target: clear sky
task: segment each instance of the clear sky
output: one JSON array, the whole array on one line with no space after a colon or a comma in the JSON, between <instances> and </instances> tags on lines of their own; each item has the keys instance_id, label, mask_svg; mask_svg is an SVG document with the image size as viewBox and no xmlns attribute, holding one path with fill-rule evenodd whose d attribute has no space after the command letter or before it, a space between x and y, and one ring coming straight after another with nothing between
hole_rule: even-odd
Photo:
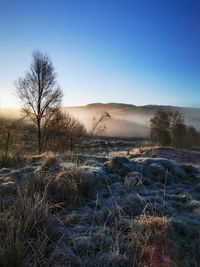
<instances>
[{"instance_id":1,"label":"clear sky","mask_svg":"<svg viewBox=\"0 0 200 267\"><path fill-rule=\"evenodd\" d=\"M121 102L139 105L152 104L164 104L184 106L200 106L200 0L84 0L0 0L0 107L13 107L19 104L15 95L15 89L14 82L19 76L23 76L30 64L32 51L36 48L48 53L56 67L59 82L64 92L64 105L82 105L93 102Z\"/></svg>"}]
</instances>

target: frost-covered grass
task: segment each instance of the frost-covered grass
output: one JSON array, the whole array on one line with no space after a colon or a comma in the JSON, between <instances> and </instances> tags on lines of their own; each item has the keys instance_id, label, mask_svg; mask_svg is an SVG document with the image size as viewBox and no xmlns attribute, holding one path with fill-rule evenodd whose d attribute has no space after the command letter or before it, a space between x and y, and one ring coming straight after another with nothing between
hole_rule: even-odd
<instances>
[{"instance_id":1,"label":"frost-covered grass","mask_svg":"<svg viewBox=\"0 0 200 267\"><path fill-rule=\"evenodd\" d=\"M179 266L184 267L200 265L200 194L200 172L198 168L192 165L185 165L173 162L168 159L140 157L113 157L109 158L79 157L77 162L63 160L52 154L47 154L29 159L29 165L21 168L10 169L6 168L0 169L0 235L2 242L0 242L0 266L92 266L114 266L148 266L155 267L159 266L168 267Z\"/></svg>"}]
</instances>

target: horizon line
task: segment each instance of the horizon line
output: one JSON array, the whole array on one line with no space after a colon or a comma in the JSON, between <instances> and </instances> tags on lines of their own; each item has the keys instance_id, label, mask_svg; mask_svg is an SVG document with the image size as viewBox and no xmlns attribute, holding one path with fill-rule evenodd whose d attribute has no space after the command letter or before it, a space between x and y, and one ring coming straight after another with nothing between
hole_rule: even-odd
<instances>
[{"instance_id":1,"label":"horizon line","mask_svg":"<svg viewBox=\"0 0 200 267\"><path fill-rule=\"evenodd\" d=\"M136 105L132 103L116 102L91 102L84 105L62 105L61 108L72 108L85 107L95 105L124 105L136 107L170 107L185 108L196 109L200 109L200 106L182 106L166 104L151 104L140 105ZM17 106L9 107L3 106L5 107L0 106L0 110L7 109L7 110L12 109L18 110L22 108L20 107L15 107Z\"/></svg>"}]
</instances>

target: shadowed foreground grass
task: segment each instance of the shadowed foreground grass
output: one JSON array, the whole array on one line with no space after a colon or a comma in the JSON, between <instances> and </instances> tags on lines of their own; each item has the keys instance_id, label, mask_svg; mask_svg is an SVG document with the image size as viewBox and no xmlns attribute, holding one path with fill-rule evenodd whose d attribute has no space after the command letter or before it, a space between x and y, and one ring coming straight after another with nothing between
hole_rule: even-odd
<instances>
[{"instance_id":1,"label":"shadowed foreground grass","mask_svg":"<svg viewBox=\"0 0 200 267\"><path fill-rule=\"evenodd\" d=\"M94 158L88 159L80 164L64 161L52 154L50 154L29 158L23 168L20 164L13 169L0 169L0 266L92 266L115 266L130 267L134 266L165 267L176 267L200 266L199 246L200 242L200 223L199 170L195 166L178 164L165 159L135 158L115 157L98 161Z\"/></svg>"}]
</instances>

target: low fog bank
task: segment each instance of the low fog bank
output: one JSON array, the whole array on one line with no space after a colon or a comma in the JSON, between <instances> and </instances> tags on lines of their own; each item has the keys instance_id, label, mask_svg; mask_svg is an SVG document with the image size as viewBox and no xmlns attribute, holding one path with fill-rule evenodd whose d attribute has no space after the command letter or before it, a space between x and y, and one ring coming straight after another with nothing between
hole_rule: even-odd
<instances>
[{"instance_id":1,"label":"low fog bank","mask_svg":"<svg viewBox=\"0 0 200 267\"><path fill-rule=\"evenodd\" d=\"M66 107L62 109L66 112L68 112L85 125L87 130L91 130L93 117L100 111L107 111L111 116L111 118L105 121L106 130L105 134L109 136L120 137L140 137L144 138L148 136L149 121L154 115L158 110L173 111L178 111L182 113L185 117L185 121L187 125L191 125L200 131L200 109L188 108L183 108L168 106L150 106L137 107L133 105L112 103L107 104L91 104L86 106L76 107ZM10 109L0 108L0 116L7 118L20 118L20 110L16 109Z\"/></svg>"},{"instance_id":2,"label":"low fog bank","mask_svg":"<svg viewBox=\"0 0 200 267\"><path fill-rule=\"evenodd\" d=\"M183 113L185 116L185 118L186 124L194 126L199 132L200 130L200 110L198 109L194 109L196 110L188 110Z\"/></svg>"},{"instance_id":3,"label":"low fog bank","mask_svg":"<svg viewBox=\"0 0 200 267\"><path fill-rule=\"evenodd\" d=\"M110 136L123 137L140 137L144 138L148 136L148 131L150 119L153 117L158 110L173 111L178 111L184 114L186 125L191 125L200 131L200 109L187 108L183 108L168 106L150 106L138 107L131 105L110 103L108 104L92 104L87 106L81 107L74 107L64 108L64 110L69 112L83 123L84 123L87 129L90 130L92 123L92 118L99 112L105 110L111 115L111 119L105 121L106 130L106 134Z\"/></svg>"},{"instance_id":4,"label":"low fog bank","mask_svg":"<svg viewBox=\"0 0 200 267\"><path fill-rule=\"evenodd\" d=\"M143 118L139 118L138 116L134 116L134 117L129 119L129 117L119 115L114 112L107 110L111 116L111 118L104 121L104 124L106 128L105 135L116 137L140 137L144 138L147 137L148 133L148 128L149 118L145 117ZM91 130L92 126L93 117L97 115L101 110L89 110L82 108L77 108L79 109L71 108L65 108L64 110L68 112L85 125L86 129L89 131Z\"/></svg>"},{"instance_id":5,"label":"low fog bank","mask_svg":"<svg viewBox=\"0 0 200 267\"><path fill-rule=\"evenodd\" d=\"M106 129L106 133L108 136L121 137L140 137L144 138L147 137L148 133L148 129L147 125L144 125L132 122L132 121L125 120L113 118L110 119L105 122Z\"/></svg>"},{"instance_id":6,"label":"low fog bank","mask_svg":"<svg viewBox=\"0 0 200 267\"><path fill-rule=\"evenodd\" d=\"M16 119L21 117L21 113L19 109L15 108L0 108L0 117L6 118L9 119Z\"/></svg>"}]
</instances>

